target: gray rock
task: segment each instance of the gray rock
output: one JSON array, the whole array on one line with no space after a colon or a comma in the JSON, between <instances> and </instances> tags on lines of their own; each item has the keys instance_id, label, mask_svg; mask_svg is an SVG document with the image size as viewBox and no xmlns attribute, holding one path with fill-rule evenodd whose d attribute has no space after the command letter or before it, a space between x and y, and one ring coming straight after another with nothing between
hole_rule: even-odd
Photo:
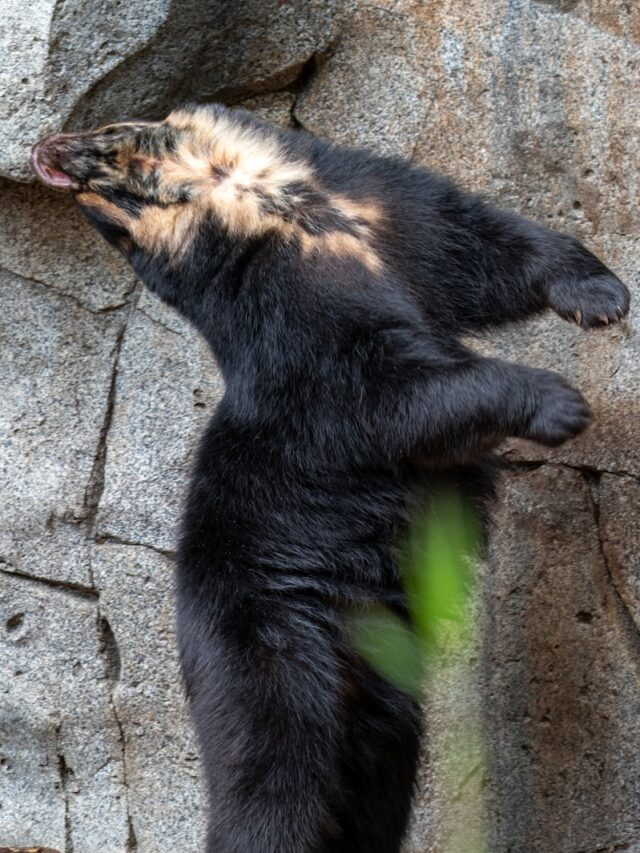
<instances>
[{"instance_id":1,"label":"gray rock","mask_svg":"<svg viewBox=\"0 0 640 853\"><path fill-rule=\"evenodd\" d=\"M25 846L40 845L83 853L124 853L128 831L123 793L122 751L99 642L96 598L54 589L32 580L2 574L0 581L0 837L0 846Z\"/></svg>"},{"instance_id":2,"label":"gray rock","mask_svg":"<svg viewBox=\"0 0 640 853\"><path fill-rule=\"evenodd\" d=\"M430 101L429 93L425 89L423 45L416 24L411 18L400 16L363 4L350 18L343 31L337 48L300 96L295 107L295 118L307 129L315 134L346 144L366 145L381 153L411 156Z\"/></svg>"},{"instance_id":3,"label":"gray rock","mask_svg":"<svg viewBox=\"0 0 640 853\"><path fill-rule=\"evenodd\" d=\"M485 700L488 756L488 799L491 817L490 850L571 853L577 850L615 849L640 838L640 757L632 746L640 739L640 663L637 652L637 631L614 591L600 545L595 505L588 481L579 472L545 465L538 470L507 477L503 490L487 579L485 644L486 672Z\"/></svg>"},{"instance_id":4,"label":"gray rock","mask_svg":"<svg viewBox=\"0 0 640 853\"><path fill-rule=\"evenodd\" d=\"M166 550L174 550L177 525L190 464L201 431L223 391L223 385L208 347L188 324L154 297L143 292L137 311L132 315L124 338L118 366L113 417L108 435L104 487L100 502L97 521L97 536L147 545Z\"/></svg>"},{"instance_id":5,"label":"gray rock","mask_svg":"<svg viewBox=\"0 0 640 853\"><path fill-rule=\"evenodd\" d=\"M295 102L295 96L291 91L280 92L255 96L241 101L238 106L250 111L263 120L285 128L291 128L295 126L292 113Z\"/></svg>"},{"instance_id":6,"label":"gray rock","mask_svg":"<svg viewBox=\"0 0 640 853\"><path fill-rule=\"evenodd\" d=\"M29 147L39 135L55 130L55 118L50 107L45 101L43 76L47 62L49 29L53 0L44 0L27 6L20 0L4 0L0 20L0 90L4 93L0 105L0 145L2 149L2 173L24 177L28 174L26 160Z\"/></svg>"},{"instance_id":7,"label":"gray rock","mask_svg":"<svg viewBox=\"0 0 640 853\"><path fill-rule=\"evenodd\" d=\"M124 305L135 285L135 277L129 265L104 240L100 240L69 197L42 187L19 184L0 177L0 267L50 287L55 291L71 297L93 311L105 311Z\"/></svg>"},{"instance_id":8,"label":"gray rock","mask_svg":"<svg viewBox=\"0 0 640 853\"><path fill-rule=\"evenodd\" d=\"M125 773L127 806L138 853L156 853L161 850L176 850L193 853L203 848L205 806L204 785L178 667L173 605L173 574L171 562L146 548L103 544L95 549L93 567L100 594L100 615L105 644L110 651L114 709L124 738Z\"/></svg>"},{"instance_id":9,"label":"gray rock","mask_svg":"<svg viewBox=\"0 0 640 853\"><path fill-rule=\"evenodd\" d=\"M0 560L17 571L90 587L89 559L86 523L91 517L101 433L109 411L112 367L123 317L115 314L94 315L71 300L55 293L49 288L16 275L0 272L0 349L3 354L0 401L0 490L5 497L0 510Z\"/></svg>"}]
</instances>

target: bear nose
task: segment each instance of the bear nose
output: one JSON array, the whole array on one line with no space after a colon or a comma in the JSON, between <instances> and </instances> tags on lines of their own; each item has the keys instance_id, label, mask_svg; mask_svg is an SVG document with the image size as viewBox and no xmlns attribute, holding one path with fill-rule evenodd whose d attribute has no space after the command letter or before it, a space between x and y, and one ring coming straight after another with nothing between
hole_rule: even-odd
<instances>
[{"instance_id":1,"label":"bear nose","mask_svg":"<svg viewBox=\"0 0 640 853\"><path fill-rule=\"evenodd\" d=\"M67 166L70 160L71 151L75 137L69 134L51 134L41 140L33 147L30 158L32 169L40 180L47 185L59 189L78 189L78 185L72 176L68 173Z\"/></svg>"}]
</instances>

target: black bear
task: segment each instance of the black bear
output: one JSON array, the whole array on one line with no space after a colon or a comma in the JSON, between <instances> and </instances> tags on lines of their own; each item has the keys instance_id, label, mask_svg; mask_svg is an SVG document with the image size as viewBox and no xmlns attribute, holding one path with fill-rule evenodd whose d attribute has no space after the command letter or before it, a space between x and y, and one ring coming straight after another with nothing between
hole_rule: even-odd
<instances>
[{"instance_id":1,"label":"black bear","mask_svg":"<svg viewBox=\"0 0 640 853\"><path fill-rule=\"evenodd\" d=\"M585 328L616 322L629 311L628 289L574 238L547 230L457 189L450 181L396 159L338 147L301 132L278 131L246 113L215 105L180 108L162 122L126 122L83 133L52 135L33 148L33 169L46 184L73 192L86 217L127 257L144 284L191 321L209 343L224 375L227 390L201 441L184 515L177 562L177 602L181 661L206 771L210 800L208 853L397 853L406 829L415 777L421 726L419 709L413 699L368 668L348 641L348 615L375 602L405 613L397 549L416 500L428 501L435 484L449 483L482 509L493 491L492 450L508 435L556 445L582 432L591 415L581 394L555 373L479 357L460 342L462 334L527 317L548 307Z\"/></svg>"}]
</instances>

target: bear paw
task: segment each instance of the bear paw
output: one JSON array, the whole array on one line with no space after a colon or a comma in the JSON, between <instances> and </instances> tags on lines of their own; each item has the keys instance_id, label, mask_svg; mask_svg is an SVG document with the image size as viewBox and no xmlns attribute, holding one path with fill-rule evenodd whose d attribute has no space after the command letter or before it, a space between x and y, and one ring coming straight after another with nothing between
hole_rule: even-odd
<instances>
[{"instance_id":1,"label":"bear paw","mask_svg":"<svg viewBox=\"0 0 640 853\"><path fill-rule=\"evenodd\" d=\"M588 425L591 419L591 411L586 401L580 392L567 383L563 377L553 372L539 369L534 369L529 377L535 401L533 413L525 430L523 437L548 446L557 446L581 433Z\"/></svg>"},{"instance_id":2,"label":"bear paw","mask_svg":"<svg viewBox=\"0 0 640 853\"><path fill-rule=\"evenodd\" d=\"M564 319L575 323L585 329L604 326L620 321L629 312L630 295L626 286L612 274L603 274L576 281L560 281L550 284L548 298L549 306Z\"/></svg>"}]
</instances>

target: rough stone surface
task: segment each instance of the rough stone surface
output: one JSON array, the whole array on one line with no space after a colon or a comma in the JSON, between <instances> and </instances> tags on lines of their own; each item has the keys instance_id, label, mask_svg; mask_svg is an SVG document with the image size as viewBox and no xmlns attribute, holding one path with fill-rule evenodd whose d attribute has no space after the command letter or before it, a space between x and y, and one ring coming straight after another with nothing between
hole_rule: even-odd
<instances>
[{"instance_id":1,"label":"rough stone surface","mask_svg":"<svg viewBox=\"0 0 640 853\"><path fill-rule=\"evenodd\" d=\"M380 9L370 8L363 4L346 25L336 50L298 99L295 109L295 118L309 131L345 144L366 145L380 153L410 156L417 141L421 125L433 96L426 89L424 46L417 22Z\"/></svg>"},{"instance_id":2,"label":"rough stone surface","mask_svg":"<svg viewBox=\"0 0 640 853\"><path fill-rule=\"evenodd\" d=\"M640 836L640 757L634 745L640 741L640 664L637 628L615 590L602 546L597 507L606 501L606 490L576 470L546 465L539 469L515 474L506 478L493 543L491 575L487 579L487 627L485 632L487 728L490 733L486 783L492 817L489 849L567 853L611 849Z\"/></svg>"},{"instance_id":3,"label":"rough stone surface","mask_svg":"<svg viewBox=\"0 0 640 853\"><path fill-rule=\"evenodd\" d=\"M0 561L18 572L89 586L88 545L85 524L91 519L96 458L100 437L109 409L112 370L122 318L116 314L94 315L74 301L58 295L53 290L12 273L0 272L0 349L3 354L0 378L0 433L3 439L0 460L0 489L4 497L0 514Z\"/></svg>"},{"instance_id":4,"label":"rough stone surface","mask_svg":"<svg viewBox=\"0 0 640 853\"><path fill-rule=\"evenodd\" d=\"M139 851L198 851L204 836L204 791L195 741L189 724L186 702L179 674L173 610L173 571L170 561L146 548L104 544L94 550L93 569L99 593L99 616L104 646L109 659L114 712L122 735L126 803L132 834Z\"/></svg>"},{"instance_id":5,"label":"rough stone surface","mask_svg":"<svg viewBox=\"0 0 640 853\"><path fill-rule=\"evenodd\" d=\"M143 292L136 311L130 319L123 342L118 363L114 411L107 442L104 486L97 518L97 533L99 537L144 544L169 551L175 547L177 521L191 460L200 434L223 390L223 385L208 348L188 324L154 297Z\"/></svg>"},{"instance_id":6,"label":"rough stone surface","mask_svg":"<svg viewBox=\"0 0 640 853\"><path fill-rule=\"evenodd\" d=\"M9 270L23 277L48 286L54 290L75 300L95 312L107 312L125 304L135 285L135 278L128 264L103 241L97 240L95 231L89 227L73 201L65 195L53 193L39 186L18 184L0 177L0 269Z\"/></svg>"},{"instance_id":7,"label":"rough stone surface","mask_svg":"<svg viewBox=\"0 0 640 853\"><path fill-rule=\"evenodd\" d=\"M256 116L273 124L286 128L292 128L296 126L293 111L296 100L295 94L290 91L285 91L250 97L240 102L238 106L250 111Z\"/></svg>"},{"instance_id":8,"label":"rough stone surface","mask_svg":"<svg viewBox=\"0 0 640 853\"><path fill-rule=\"evenodd\" d=\"M106 661L100 646L97 597L79 595L3 574L0 586L0 828L0 846L43 845L86 853L124 853L128 831L125 806L123 765L117 725L110 694Z\"/></svg>"},{"instance_id":9,"label":"rough stone surface","mask_svg":"<svg viewBox=\"0 0 640 853\"><path fill-rule=\"evenodd\" d=\"M156 853L163 849L201 850L204 791L176 668L171 589L176 517L198 435L222 392L222 382L208 351L184 322L136 287L128 269L89 229L66 198L40 189L0 182L0 558L0 847L39 844L67 853ZM582 238L627 280L638 302L640 107L640 5L622 0L429 0L352 0L347 4L242 0L213 2L131 3L114 16L115 0L94 8L78 0L0 1L0 172L23 180L28 146L43 132L137 115L156 117L184 98L224 97L285 126L303 125L320 135L414 158L523 213ZM637 310L625 326L587 335L551 315L472 342L482 352L560 370L586 392L596 420L584 437L555 451L513 441L503 449L510 468L505 480L484 587L483 647L468 665L471 709L486 738L485 754L465 777L429 742L408 852L444 851L455 823L485 823L490 853L583 853L640 849L640 564L639 348ZM447 726L447 676L426 709L432 733ZM453 806L437 781L443 774L452 780Z\"/></svg>"}]
</instances>

